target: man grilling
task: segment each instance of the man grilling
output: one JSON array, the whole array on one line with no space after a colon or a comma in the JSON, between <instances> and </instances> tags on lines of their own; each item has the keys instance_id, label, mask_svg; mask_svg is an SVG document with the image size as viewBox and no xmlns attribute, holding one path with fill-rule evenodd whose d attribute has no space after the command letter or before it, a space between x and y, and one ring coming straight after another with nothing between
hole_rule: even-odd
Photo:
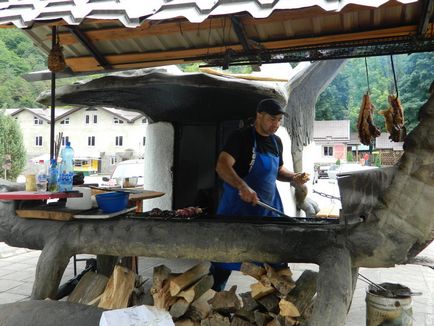
<instances>
[{"instance_id":1,"label":"man grilling","mask_svg":"<svg viewBox=\"0 0 434 326\"><path fill-rule=\"evenodd\" d=\"M216 169L217 173L224 182L223 187L223 193L217 211L217 215L232 216L277 216L274 212L258 205L258 200L283 212L283 205L276 186L276 180L287 182L294 182L301 185L309 180L307 174L290 172L283 164L282 154L283 148L281 139L275 134L279 127L283 118L286 114L283 107L273 99L264 99L257 104L256 119L254 125L234 132L229 138L218 158ZM223 289L231 270L239 270L241 263L213 263L213 275L215 280L213 289L219 291Z\"/></svg>"}]
</instances>

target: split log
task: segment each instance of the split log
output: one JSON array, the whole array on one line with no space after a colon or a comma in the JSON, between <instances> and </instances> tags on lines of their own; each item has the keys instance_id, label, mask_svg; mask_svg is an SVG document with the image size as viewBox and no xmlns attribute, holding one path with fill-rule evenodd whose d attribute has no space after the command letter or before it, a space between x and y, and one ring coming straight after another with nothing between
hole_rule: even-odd
<instances>
[{"instance_id":1,"label":"split log","mask_svg":"<svg viewBox=\"0 0 434 326\"><path fill-rule=\"evenodd\" d=\"M244 262L241 264L240 271L240 272L244 274L244 275L248 275L260 281L261 280L261 276L266 274L266 271L264 267L256 265L256 264L248 262Z\"/></svg>"},{"instance_id":2,"label":"split log","mask_svg":"<svg viewBox=\"0 0 434 326\"><path fill-rule=\"evenodd\" d=\"M256 310L255 312L254 310L255 323L256 321L257 326L266 326L273 318L268 314Z\"/></svg>"},{"instance_id":3,"label":"split log","mask_svg":"<svg viewBox=\"0 0 434 326\"><path fill-rule=\"evenodd\" d=\"M200 322L191 320L192 319L181 319L174 322L175 326L199 326L201 325Z\"/></svg>"},{"instance_id":4,"label":"split log","mask_svg":"<svg viewBox=\"0 0 434 326\"><path fill-rule=\"evenodd\" d=\"M230 326L253 326L254 324L239 317L235 316L232 320Z\"/></svg>"},{"instance_id":5,"label":"split log","mask_svg":"<svg viewBox=\"0 0 434 326\"><path fill-rule=\"evenodd\" d=\"M84 304L88 304L101 295L104 291L106 287L107 283L109 279L107 276L93 272L94 271L89 271L83 276L68 298L68 302L72 302Z\"/></svg>"},{"instance_id":6,"label":"split log","mask_svg":"<svg viewBox=\"0 0 434 326\"><path fill-rule=\"evenodd\" d=\"M212 308L219 313L228 314L232 313L241 308L241 303L236 294L236 285L233 285L229 291L225 291L217 292L213 298L208 301Z\"/></svg>"},{"instance_id":7,"label":"split log","mask_svg":"<svg viewBox=\"0 0 434 326\"><path fill-rule=\"evenodd\" d=\"M263 307L269 312L274 313L278 313L279 309L279 304L280 298L278 297L273 293L266 296L259 299L258 298L258 303Z\"/></svg>"},{"instance_id":8,"label":"split log","mask_svg":"<svg viewBox=\"0 0 434 326\"><path fill-rule=\"evenodd\" d=\"M128 269L124 267L117 265L114 270L101 297L98 307L108 309L114 309L125 308L128 306L128 302L134 287L135 279L135 273Z\"/></svg>"},{"instance_id":9,"label":"split log","mask_svg":"<svg viewBox=\"0 0 434 326\"><path fill-rule=\"evenodd\" d=\"M154 306L161 309L168 310L172 304L174 304L177 298L170 295L170 280L175 276L170 276L169 278L164 281L162 287L159 289L152 288L151 291L152 291L152 295L154 302Z\"/></svg>"},{"instance_id":10,"label":"split log","mask_svg":"<svg viewBox=\"0 0 434 326\"><path fill-rule=\"evenodd\" d=\"M230 326L230 321L229 317L224 316L218 313L214 313L207 318L201 321L201 326Z\"/></svg>"},{"instance_id":11,"label":"split log","mask_svg":"<svg viewBox=\"0 0 434 326\"><path fill-rule=\"evenodd\" d=\"M171 306L169 310L170 315L174 318L178 318L184 315L187 311L190 305L189 301L188 303L184 298L177 298L176 300Z\"/></svg>"},{"instance_id":12,"label":"split log","mask_svg":"<svg viewBox=\"0 0 434 326\"><path fill-rule=\"evenodd\" d=\"M191 318L192 320L199 321L206 318L210 314L211 310L211 306L208 302L208 300L212 299L215 295L215 291L211 289L207 290L204 294L194 301L191 303L190 308L187 312L187 316Z\"/></svg>"},{"instance_id":13,"label":"split log","mask_svg":"<svg viewBox=\"0 0 434 326\"><path fill-rule=\"evenodd\" d=\"M184 273L176 277L170 281L170 294L175 297L178 293L194 283L204 276L208 274L212 263L208 262L203 262L193 267Z\"/></svg>"},{"instance_id":14,"label":"split log","mask_svg":"<svg viewBox=\"0 0 434 326\"><path fill-rule=\"evenodd\" d=\"M281 299L279 303L279 309L280 309L279 313L281 316L288 317L300 317L301 315L299 311L295 305L291 302L284 299Z\"/></svg>"},{"instance_id":15,"label":"split log","mask_svg":"<svg viewBox=\"0 0 434 326\"><path fill-rule=\"evenodd\" d=\"M285 272L279 273L273 269L270 265L266 264L264 264L265 268L267 272L267 277L273 286L279 292L283 295L287 295L295 286L295 284L291 276L287 276L287 273L285 276Z\"/></svg>"},{"instance_id":16,"label":"split log","mask_svg":"<svg viewBox=\"0 0 434 326\"><path fill-rule=\"evenodd\" d=\"M252 298L256 300L265 296L276 291L274 287L270 286L265 286L260 282L250 285Z\"/></svg>"},{"instance_id":17,"label":"split log","mask_svg":"<svg viewBox=\"0 0 434 326\"><path fill-rule=\"evenodd\" d=\"M171 273L171 271L167 266L163 265L160 265L153 268L153 283L152 288L155 289L155 292L162 288L163 286L163 282L167 279L168 279Z\"/></svg>"},{"instance_id":18,"label":"split log","mask_svg":"<svg viewBox=\"0 0 434 326\"><path fill-rule=\"evenodd\" d=\"M243 305L243 309L247 310L248 311L252 311L256 310L259 306L258 302L252 298L251 292L245 292L238 295L241 297Z\"/></svg>"},{"instance_id":19,"label":"split log","mask_svg":"<svg viewBox=\"0 0 434 326\"><path fill-rule=\"evenodd\" d=\"M241 309L237 310L234 314L234 315L239 317L245 320L250 322L251 323L255 323L255 318L254 313L253 311L249 311L242 307Z\"/></svg>"},{"instance_id":20,"label":"split log","mask_svg":"<svg viewBox=\"0 0 434 326\"><path fill-rule=\"evenodd\" d=\"M310 270L305 270L297 280L295 288L290 292L286 299L294 304L302 315L304 319L308 319L310 309L307 309L312 306L312 299L316 293L318 273Z\"/></svg>"},{"instance_id":21,"label":"split log","mask_svg":"<svg viewBox=\"0 0 434 326\"><path fill-rule=\"evenodd\" d=\"M276 324L279 326L292 326L297 325L299 324L297 320L294 318L287 316L283 316L279 315L275 317Z\"/></svg>"},{"instance_id":22,"label":"split log","mask_svg":"<svg viewBox=\"0 0 434 326\"><path fill-rule=\"evenodd\" d=\"M214 280L212 275L206 275L190 287L185 290L181 291L177 296L177 297L181 297L185 299L186 301L190 303L197 299L198 298L207 291L213 286Z\"/></svg>"}]
</instances>

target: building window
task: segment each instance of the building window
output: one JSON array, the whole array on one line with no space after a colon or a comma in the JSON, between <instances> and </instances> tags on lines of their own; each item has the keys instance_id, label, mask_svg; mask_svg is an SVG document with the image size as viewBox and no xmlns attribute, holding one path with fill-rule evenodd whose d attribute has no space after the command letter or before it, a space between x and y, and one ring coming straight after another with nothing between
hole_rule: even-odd
<instances>
[{"instance_id":1,"label":"building window","mask_svg":"<svg viewBox=\"0 0 434 326\"><path fill-rule=\"evenodd\" d=\"M42 146L42 136L36 136L35 139L35 145L38 146Z\"/></svg>"},{"instance_id":2,"label":"building window","mask_svg":"<svg viewBox=\"0 0 434 326\"><path fill-rule=\"evenodd\" d=\"M62 138L62 145L65 146L68 141L69 143L69 136L65 136L63 137Z\"/></svg>"},{"instance_id":3,"label":"building window","mask_svg":"<svg viewBox=\"0 0 434 326\"><path fill-rule=\"evenodd\" d=\"M95 146L95 136L89 136L88 139L88 146Z\"/></svg>"},{"instance_id":4,"label":"building window","mask_svg":"<svg viewBox=\"0 0 434 326\"><path fill-rule=\"evenodd\" d=\"M93 124L97 124L97 114L95 113L91 113L93 114L86 114L85 118L85 122L86 124L90 124L92 122ZM87 111L97 111L95 110L88 110L90 109L86 110Z\"/></svg>"},{"instance_id":5,"label":"building window","mask_svg":"<svg viewBox=\"0 0 434 326\"><path fill-rule=\"evenodd\" d=\"M116 136L115 145L118 146L123 146L123 136Z\"/></svg>"},{"instance_id":6,"label":"building window","mask_svg":"<svg viewBox=\"0 0 434 326\"><path fill-rule=\"evenodd\" d=\"M116 165L117 162L116 157L111 157L110 160L110 164L112 165Z\"/></svg>"},{"instance_id":7,"label":"building window","mask_svg":"<svg viewBox=\"0 0 434 326\"><path fill-rule=\"evenodd\" d=\"M34 125L42 125L43 123L42 119L38 118L40 117L34 116Z\"/></svg>"},{"instance_id":8,"label":"building window","mask_svg":"<svg viewBox=\"0 0 434 326\"><path fill-rule=\"evenodd\" d=\"M146 137L143 137L143 146L145 146L146 141Z\"/></svg>"},{"instance_id":9,"label":"building window","mask_svg":"<svg viewBox=\"0 0 434 326\"><path fill-rule=\"evenodd\" d=\"M60 121L60 124L68 124L69 126L69 118L70 117L66 118Z\"/></svg>"},{"instance_id":10,"label":"building window","mask_svg":"<svg viewBox=\"0 0 434 326\"><path fill-rule=\"evenodd\" d=\"M323 152L324 156L328 156L332 157L333 155L333 147L331 146L324 146L323 148Z\"/></svg>"},{"instance_id":11,"label":"building window","mask_svg":"<svg viewBox=\"0 0 434 326\"><path fill-rule=\"evenodd\" d=\"M117 117L114 117L113 120L114 123L117 124L123 124L124 122L124 121Z\"/></svg>"}]
</instances>

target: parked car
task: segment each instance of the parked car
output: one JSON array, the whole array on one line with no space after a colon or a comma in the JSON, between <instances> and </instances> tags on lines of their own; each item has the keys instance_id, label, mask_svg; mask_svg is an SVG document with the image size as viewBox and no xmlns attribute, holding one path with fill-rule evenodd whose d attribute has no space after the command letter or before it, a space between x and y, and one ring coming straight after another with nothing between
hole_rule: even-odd
<instances>
[{"instance_id":1,"label":"parked car","mask_svg":"<svg viewBox=\"0 0 434 326\"><path fill-rule=\"evenodd\" d=\"M144 182L144 178L145 164L143 159L136 159L132 160L128 160L120 162L117 164L111 176L109 177L104 177L102 186L108 186L112 187L117 186L121 186L126 188L131 187L139 186L143 186Z\"/></svg>"},{"instance_id":2,"label":"parked car","mask_svg":"<svg viewBox=\"0 0 434 326\"><path fill-rule=\"evenodd\" d=\"M327 173L329 178L332 179L336 179L338 174L348 173L358 171L368 170L378 168L375 166L363 166L357 163L342 163L344 164L337 165L333 165L328 169Z\"/></svg>"}]
</instances>

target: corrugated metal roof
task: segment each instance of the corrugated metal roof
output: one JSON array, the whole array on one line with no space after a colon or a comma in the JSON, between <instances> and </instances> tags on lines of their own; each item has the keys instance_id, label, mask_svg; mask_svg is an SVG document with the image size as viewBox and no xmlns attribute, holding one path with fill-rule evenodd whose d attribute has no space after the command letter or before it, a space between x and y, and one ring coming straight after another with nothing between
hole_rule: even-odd
<instances>
[{"instance_id":1,"label":"corrugated metal roof","mask_svg":"<svg viewBox=\"0 0 434 326\"><path fill-rule=\"evenodd\" d=\"M324 121L314 121L314 127L313 138L315 142L319 143L328 142L332 143L337 142L343 142L348 143L350 140L350 120L326 120Z\"/></svg>"},{"instance_id":2,"label":"corrugated metal roof","mask_svg":"<svg viewBox=\"0 0 434 326\"><path fill-rule=\"evenodd\" d=\"M373 54L373 49L382 53L402 53L434 49L434 28L431 21L433 13L424 7L425 2L413 0L304 0L234 0L230 1L220 0L150 0L146 1L124 0L10 0L0 2L0 24L12 24L20 28L32 27L24 30L43 51L48 53L51 47L51 36L52 26L58 26L60 39L68 65L73 72L140 68L195 61L206 61L212 64L226 64L249 61L266 62L319 60L324 58L356 56Z\"/></svg>"}]
</instances>

